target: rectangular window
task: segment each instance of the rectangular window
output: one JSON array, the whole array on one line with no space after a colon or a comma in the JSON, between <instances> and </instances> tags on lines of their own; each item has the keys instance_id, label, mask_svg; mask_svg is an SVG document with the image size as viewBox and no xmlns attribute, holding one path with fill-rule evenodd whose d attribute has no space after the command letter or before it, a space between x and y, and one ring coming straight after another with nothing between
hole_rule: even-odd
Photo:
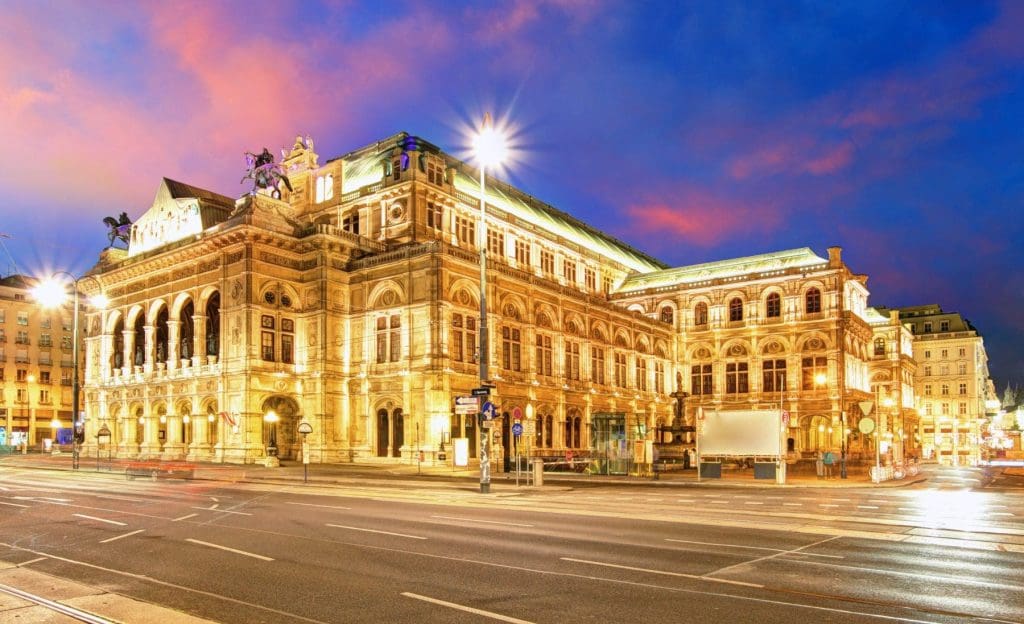
<instances>
[{"instance_id":1,"label":"rectangular window","mask_svg":"<svg viewBox=\"0 0 1024 624\"><path fill-rule=\"evenodd\" d=\"M958 409L958 413L961 415L965 415L968 413L967 410L967 403L965 402L959 402Z\"/></svg>"},{"instance_id":2,"label":"rectangular window","mask_svg":"<svg viewBox=\"0 0 1024 624\"><path fill-rule=\"evenodd\" d=\"M726 393L733 394L749 392L748 381L748 364L745 362L733 362L726 364Z\"/></svg>"},{"instance_id":3,"label":"rectangular window","mask_svg":"<svg viewBox=\"0 0 1024 624\"><path fill-rule=\"evenodd\" d=\"M554 274L554 255L552 252L545 250L541 250L540 255L541 265L541 269L544 274L549 276Z\"/></svg>"},{"instance_id":4,"label":"rectangular window","mask_svg":"<svg viewBox=\"0 0 1024 624\"><path fill-rule=\"evenodd\" d=\"M943 359L947 359L948 357L948 350L946 349L942 349L940 353L941 358Z\"/></svg>"},{"instance_id":5,"label":"rectangular window","mask_svg":"<svg viewBox=\"0 0 1024 624\"><path fill-rule=\"evenodd\" d=\"M967 364L965 363L959 363L958 366L958 374L961 375L966 375L967 373Z\"/></svg>"},{"instance_id":6,"label":"rectangular window","mask_svg":"<svg viewBox=\"0 0 1024 624\"><path fill-rule=\"evenodd\" d=\"M949 394L949 385L947 384L941 384L940 389L941 394L944 396L948 396Z\"/></svg>"},{"instance_id":7,"label":"rectangular window","mask_svg":"<svg viewBox=\"0 0 1024 624\"><path fill-rule=\"evenodd\" d=\"M16 399L18 403L28 403L28 394L27 389L23 388L18 388L16 392L17 399Z\"/></svg>"},{"instance_id":8,"label":"rectangular window","mask_svg":"<svg viewBox=\"0 0 1024 624\"><path fill-rule=\"evenodd\" d=\"M933 414L933 408L931 403L925 403L925 415L930 416L934 415Z\"/></svg>"},{"instance_id":9,"label":"rectangular window","mask_svg":"<svg viewBox=\"0 0 1024 624\"><path fill-rule=\"evenodd\" d=\"M51 373L48 371L40 371L40 383L49 385L51 382Z\"/></svg>"},{"instance_id":10,"label":"rectangular window","mask_svg":"<svg viewBox=\"0 0 1024 624\"><path fill-rule=\"evenodd\" d=\"M440 163L434 162L430 162L427 167L427 176L430 183L441 186L445 183L444 168Z\"/></svg>"},{"instance_id":11,"label":"rectangular window","mask_svg":"<svg viewBox=\"0 0 1024 624\"><path fill-rule=\"evenodd\" d=\"M315 200L317 204L328 200L333 197L333 175L329 174L323 176L319 176L316 178L315 189Z\"/></svg>"},{"instance_id":12,"label":"rectangular window","mask_svg":"<svg viewBox=\"0 0 1024 624\"><path fill-rule=\"evenodd\" d=\"M382 316L376 319L376 363L386 363L388 352L387 343L387 318Z\"/></svg>"},{"instance_id":13,"label":"rectangular window","mask_svg":"<svg viewBox=\"0 0 1024 624\"><path fill-rule=\"evenodd\" d=\"M930 366L925 366L924 369L924 376L931 376L932 374L932 367Z\"/></svg>"},{"instance_id":14,"label":"rectangular window","mask_svg":"<svg viewBox=\"0 0 1024 624\"><path fill-rule=\"evenodd\" d=\"M50 334L40 334L39 341L39 347L52 347L52 338Z\"/></svg>"},{"instance_id":15,"label":"rectangular window","mask_svg":"<svg viewBox=\"0 0 1024 624\"><path fill-rule=\"evenodd\" d=\"M930 359L931 357L931 352L930 350L926 350L925 349L924 354L925 359Z\"/></svg>"},{"instance_id":16,"label":"rectangular window","mask_svg":"<svg viewBox=\"0 0 1024 624\"><path fill-rule=\"evenodd\" d=\"M40 403L45 404L50 403L50 391L45 389L40 389Z\"/></svg>"},{"instance_id":17,"label":"rectangular window","mask_svg":"<svg viewBox=\"0 0 1024 624\"><path fill-rule=\"evenodd\" d=\"M605 356L604 349L596 346L591 346L591 382L599 384L605 384Z\"/></svg>"},{"instance_id":18,"label":"rectangular window","mask_svg":"<svg viewBox=\"0 0 1024 624\"><path fill-rule=\"evenodd\" d=\"M923 327L923 329L924 333L931 333L933 325L932 322L924 322Z\"/></svg>"},{"instance_id":19,"label":"rectangular window","mask_svg":"<svg viewBox=\"0 0 1024 624\"><path fill-rule=\"evenodd\" d=\"M27 331L19 330L16 335L15 343L23 345L30 345L30 340Z\"/></svg>"},{"instance_id":20,"label":"rectangular window","mask_svg":"<svg viewBox=\"0 0 1024 624\"><path fill-rule=\"evenodd\" d=\"M665 387L664 380L665 378L664 363L657 360L655 363L655 392L663 395Z\"/></svg>"},{"instance_id":21,"label":"rectangular window","mask_svg":"<svg viewBox=\"0 0 1024 624\"><path fill-rule=\"evenodd\" d=\"M282 319L281 348L281 362L290 364L294 362L294 336L291 332L294 328L293 322L289 319Z\"/></svg>"},{"instance_id":22,"label":"rectangular window","mask_svg":"<svg viewBox=\"0 0 1024 624\"><path fill-rule=\"evenodd\" d=\"M401 353L401 323L400 316L396 314L390 317L390 336L389 334L390 349L389 353L391 362L399 362Z\"/></svg>"},{"instance_id":23,"label":"rectangular window","mask_svg":"<svg viewBox=\"0 0 1024 624\"><path fill-rule=\"evenodd\" d=\"M49 317L45 317L41 319L40 324L41 329L50 329L51 327L51 320Z\"/></svg>"},{"instance_id":24,"label":"rectangular window","mask_svg":"<svg viewBox=\"0 0 1024 624\"><path fill-rule=\"evenodd\" d=\"M72 350L73 344L72 336L65 335L61 337L61 346L62 350Z\"/></svg>"},{"instance_id":25,"label":"rectangular window","mask_svg":"<svg viewBox=\"0 0 1024 624\"><path fill-rule=\"evenodd\" d=\"M926 396L930 396L932 393L932 388L931 384L925 384L924 387L923 394Z\"/></svg>"},{"instance_id":26,"label":"rectangular window","mask_svg":"<svg viewBox=\"0 0 1024 624\"><path fill-rule=\"evenodd\" d=\"M648 387L647 372L647 362L643 357L637 356L635 369L636 381L636 388L641 391L646 391Z\"/></svg>"},{"instance_id":27,"label":"rectangular window","mask_svg":"<svg viewBox=\"0 0 1024 624\"><path fill-rule=\"evenodd\" d=\"M568 285L576 285L577 266L576 262L568 260L563 260L563 275Z\"/></svg>"},{"instance_id":28,"label":"rectangular window","mask_svg":"<svg viewBox=\"0 0 1024 624\"><path fill-rule=\"evenodd\" d=\"M527 268L530 264L530 243L526 240L517 239L515 242L515 253L517 265L521 268Z\"/></svg>"},{"instance_id":29,"label":"rectangular window","mask_svg":"<svg viewBox=\"0 0 1024 624\"><path fill-rule=\"evenodd\" d=\"M470 247L476 245L476 232L474 220L463 216L458 216L456 219L456 236L458 240L463 246Z\"/></svg>"},{"instance_id":30,"label":"rectangular window","mask_svg":"<svg viewBox=\"0 0 1024 624\"><path fill-rule=\"evenodd\" d=\"M565 374L568 379L576 381L580 380L580 346L578 342L572 341L567 341L565 347Z\"/></svg>"},{"instance_id":31,"label":"rectangular window","mask_svg":"<svg viewBox=\"0 0 1024 624\"><path fill-rule=\"evenodd\" d=\"M949 415L950 412L949 407L949 403L942 403L941 406L941 414L944 415Z\"/></svg>"},{"instance_id":32,"label":"rectangular window","mask_svg":"<svg viewBox=\"0 0 1024 624\"><path fill-rule=\"evenodd\" d=\"M783 392L786 388L786 359L763 360L763 392Z\"/></svg>"},{"instance_id":33,"label":"rectangular window","mask_svg":"<svg viewBox=\"0 0 1024 624\"><path fill-rule=\"evenodd\" d=\"M709 395L713 393L712 372L712 364L699 364L691 366L691 394L696 395Z\"/></svg>"},{"instance_id":34,"label":"rectangular window","mask_svg":"<svg viewBox=\"0 0 1024 624\"><path fill-rule=\"evenodd\" d=\"M495 257L504 257L505 250L504 239L504 233L490 228L487 232L488 246L487 250L489 254Z\"/></svg>"},{"instance_id":35,"label":"rectangular window","mask_svg":"<svg viewBox=\"0 0 1024 624\"><path fill-rule=\"evenodd\" d=\"M602 277L602 292L609 295L613 287L613 281L611 277L612 276L604 275Z\"/></svg>"},{"instance_id":36,"label":"rectangular window","mask_svg":"<svg viewBox=\"0 0 1024 624\"><path fill-rule=\"evenodd\" d=\"M464 328L462 315L454 313L452 321L452 331L451 356L453 360L460 362L464 361Z\"/></svg>"},{"instance_id":37,"label":"rectangular window","mask_svg":"<svg viewBox=\"0 0 1024 624\"><path fill-rule=\"evenodd\" d=\"M537 374L549 376L553 375L552 356L552 341L550 336L541 334L536 335L536 358Z\"/></svg>"},{"instance_id":38,"label":"rectangular window","mask_svg":"<svg viewBox=\"0 0 1024 624\"><path fill-rule=\"evenodd\" d=\"M268 331L263 331L261 334L261 350L262 360L267 361L275 361L275 333Z\"/></svg>"},{"instance_id":39,"label":"rectangular window","mask_svg":"<svg viewBox=\"0 0 1024 624\"><path fill-rule=\"evenodd\" d=\"M28 326L28 313L24 311L18 311L17 314L17 325Z\"/></svg>"},{"instance_id":40,"label":"rectangular window","mask_svg":"<svg viewBox=\"0 0 1024 624\"><path fill-rule=\"evenodd\" d=\"M360 230L359 217L358 213L354 213L348 216L347 216L342 219L342 229L347 232L357 235L360 235Z\"/></svg>"},{"instance_id":41,"label":"rectangular window","mask_svg":"<svg viewBox=\"0 0 1024 624\"><path fill-rule=\"evenodd\" d=\"M506 327L502 327L502 359L503 369L514 371L521 371L521 334L519 328Z\"/></svg>"},{"instance_id":42,"label":"rectangular window","mask_svg":"<svg viewBox=\"0 0 1024 624\"><path fill-rule=\"evenodd\" d=\"M965 383L960 383L959 386L959 393L962 397L963 396L967 395L967 384Z\"/></svg>"},{"instance_id":43,"label":"rectangular window","mask_svg":"<svg viewBox=\"0 0 1024 624\"><path fill-rule=\"evenodd\" d=\"M950 325L948 320L943 320L941 321L940 322L940 332L948 332L949 330Z\"/></svg>"},{"instance_id":44,"label":"rectangular window","mask_svg":"<svg viewBox=\"0 0 1024 624\"><path fill-rule=\"evenodd\" d=\"M589 268L585 268L584 271L585 286L588 291L592 292L596 290L596 273L594 269Z\"/></svg>"},{"instance_id":45,"label":"rectangular window","mask_svg":"<svg viewBox=\"0 0 1024 624\"><path fill-rule=\"evenodd\" d=\"M6 336L4 328L0 328L0 343L6 343Z\"/></svg>"},{"instance_id":46,"label":"rectangular window","mask_svg":"<svg viewBox=\"0 0 1024 624\"><path fill-rule=\"evenodd\" d=\"M401 159L396 159L392 161L392 172L393 180L398 181L401 176Z\"/></svg>"},{"instance_id":47,"label":"rectangular window","mask_svg":"<svg viewBox=\"0 0 1024 624\"><path fill-rule=\"evenodd\" d=\"M432 202L427 202L426 221L427 228L438 230L443 230L443 210L440 205Z\"/></svg>"},{"instance_id":48,"label":"rectangular window","mask_svg":"<svg viewBox=\"0 0 1024 624\"><path fill-rule=\"evenodd\" d=\"M814 357L806 357L802 358L802 381L801 386L803 390L814 390L817 386L816 381L819 375L827 375L827 358L824 356L816 356Z\"/></svg>"},{"instance_id":49,"label":"rectangular window","mask_svg":"<svg viewBox=\"0 0 1024 624\"><path fill-rule=\"evenodd\" d=\"M617 352L614 355L614 363L615 385L624 388L627 386L626 379L626 354Z\"/></svg>"},{"instance_id":50,"label":"rectangular window","mask_svg":"<svg viewBox=\"0 0 1024 624\"><path fill-rule=\"evenodd\" d=\"M966 350L963 346L958 349L958 354L960 358L966 357Z\"/></svg>"},{"instance_id":51,"label":"rectangular window","mask_svg":"<svg viewBox=\"0 0 1024 624\"><path fill-rule=\"evenodd\" d=\"M42 351L38 353L39 357L39 365L51 365L52 363L51 353L48 351Z\"/></svg>"},{"instance_id":52,"label":"rectangular window","mask_svg":"<svg viewBox=\"0 0 1024 624\"><path fill-rule=\"evenodd\" d=\"M19 382L25 382L27 379L27 369L16 369L16 380Z\"/></svg>"}]
</instances>

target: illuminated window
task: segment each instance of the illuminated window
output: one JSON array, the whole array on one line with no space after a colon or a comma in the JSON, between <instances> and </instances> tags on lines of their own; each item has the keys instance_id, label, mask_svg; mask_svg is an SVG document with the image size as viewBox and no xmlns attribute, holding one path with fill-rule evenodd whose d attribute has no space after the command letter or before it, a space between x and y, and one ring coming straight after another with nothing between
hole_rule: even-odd
<instances>
[{"instance_id":1,"label":"illuminated window","mask_svg":"<svg viewBox=\"0 0 1024 624\"><path fill-rule=\"evenodd\" d=\"M323 176L316 177L315 200L317 204L333 198L333 174L327 174Z\"/></svg>"},{"instance_id":2,"label":"illuminated window","mask_svg":"<svg viewBox=\"0 0 1024 624\"><path fill-rule=\"evenodd\" d=\"M808 314L821 312L821 291L817 288L812 288L807 291L805 296L806 308L806 312Z\"/></svg>"},{"instance_id":3,"label":"illuminated window","mask_svg":"<svg viewBox=\"0 0 1024 624\"><path fill-rule=\"evenodd\" d=\"M528 240L517 239L515 242L515 256L517 264L520 268L527 268L530 264L530 244Z\"/></svg>"},{"instance_id":4,"label":"illuminated window","mask_svg":"<svg viewBox=\"0 0 1024 624\"><path fill-rule=\"evenodd\" d=\"M942 403L941 406L941 414L944 415L949 415L950 412L949 407L949 403Z\"/></svg>"},{"instance_id":5,"label":"illuminated window","mask_svg":"<svg viewBox=\"0 0 1024 624\"><path fill-rule=\"evenodd\" d=\"M441 205L433 202L427 202L426 223L427 227L439 231L443 230L443 209Z\"/></svg>"},{"instance_id":6,"label":"illuminated window","mask_svg":"<svg viewBox=\"0 0 1024 624\"><path fill-rule=\"evenodd\" d=\"M607 275L602 275L602 292L606 294L610 293L613 287L613 280L611 276Z\"/></svg>"},{"instance_id":7,"label":"illuminated window","mask_svg":"<svg viewBox=\"0 0 1024 624\"><path fill-rule=\"evenodd\" d=\"M625 388L627 384L626 377L626 354L619 352L614 352L614 375L615 385L619 387Z\"/></svg>"},{"instance_id":8,"label":"illuminated window","mask_svg":"<svg viewBox=\"0 0 1024 624\"><path fill-rule=\"evenodd\" d=\"M554 255L552 252L545 250L541 250L540 257L541 270L544 274L549 276L554 274Z\"/></svg>"},{"instance_id":9,"label":"illuminated window","mask_svg":"<svg viewBox=\"0 0 1024 624\"><path fill-rule=\"evenodd\" d=\"M599 384L605 384L605 352L603 348L595 346L591 346L591 382Z\"/></svg>"},{"instance_id":10,"label":"illuminated window","mask_svg":"<svg viewBox=\"0 0 1024 624\"><path fill-rule=\"evenodd\" d=\"M274 332L268 331L263 331L261 334L261 356L264 361L275 361L275 336Z\"/></svg>"},{"instance_id":11,"label":"illuminated window","mask_svg":"<svg viewBox=\"0 0 1024 624\"><path fill-rule=\"evenodd\" d=\"M281 319L281 362L286 363L294 363L294 321L290 319Z\"/></svg>"},{"instance_id":12,"label":"illuminated window","mask_svg":"<svg viewBox=\"0 0 1024 624\"><path fill-rule=\"evenodd\" d=\"M749 392L748 381L748 364L745 362L731 362L726 364L726 393L733 394Z\"/></svg>"},{"instance_id":13,"label":"illuminated window","mask_svg":"<svg viewBox=\"0 0 1024 624\"><path fill-rule=\"evenodd\" d=\"M777 293L774 292L769 294L766 300L766 316L769 318L781 317L781 296Z\"/></svg>"},{"instance_id":14,"label":"illuminated window","mask_svg":"<svg viewBox=\"0 0 1024 624\"><path fill-rule=\"evenodd\" d=\"M885 355L885 338L876 338L874 341L874 355Z\"/></svg>"},{"instance_id":15,"label":"illuminated window","mask_svg":"<svg viewBox=\"0 0 1024 624\"><path fill-rule=\"evenodd\" d=\"M568 379L576 381L580 380L580 344L575 341L566 341L565 348L565 375Z\"/></svg>"},{"instance_id":16,"label":"illuminated window","mask_svg":"<svg viewBox=\"0 0 1024 624\"><path fill-rule=\"evenodd\" d=\"M20 310L17 314L17 324L24 326L28 325L28 313Z\"/></svg>"},{"instance_id":17,"label":"illuminated window","mask_svg":"<svg viewBox=\"0 0 1024 624\"><path fill-rule=\"evenodd\" d=\"M563 274L566 281L569 285L575 285L577 272L577 263L570 260L563 260Z\"/></svg>"},{"instance_id":18,"label":"illuminated window","mask_svg":"<svg viewBox=\"0 0 1024 624\"><path fill-rule=\"evenodd\" d=\"M488 253L495 257L500 257L504 256L504 233L490 228L487 232L488 246Z\"/></svg>"},{"instance_id":19,"label":"illuminated window","mask_svg":"<svg viewBox=\"0 0 1024 624\"><path fill-rule=\"evenodd\" d=\"M818 375L827 375L827 358L824 356L815 356L811 357L803 357L801 362L802 366L801 375L801 386L803 390L813 390L817 388L815 381Z\"/></svg>"},{"instance_id":20,"label":"illuminated window","mask_svg":"<svg viewBox=\"0 0 1024 624\"><path fill-rule=\"evenodd\" d=\"M507 326L502 327L502 365L504 369L512 371L521 371L521 334L520 329Z\"/></svg>"},{"instance_id":21,"label":"illuminated window","mask_svg":"<svg viewBox=\"0 0 1024 624\"><path fill-rule=\"evenodd\" d=\"M924 403L925 415L930 416L934 415L933 414L933 407L931 403Z\"/></svg>"},{"instance_id":22,"label":"illuminated window","mask_svg":"<svg viewBox=\"0 0 1024 624\"><path fill-rule=\"evenodd\" d=\"M691 367L691 394L696 395L710 395L713 390L712 364L698 364Z\"/></svg>"},{"instance_id":23,"label":"illuminated window","mask_svg":"<svg viewBox=\"0 0 1024 624\"><path fill-rule=\"evenodd\" d=\"M960 383L959 386L959 394L962 395L967 395L967 384L965 383Z\"/></svg>"},{"instance_id":24,"label":"illuminated window","mask_svg":"<svg viewBox=\"0 0 1024 624\"><path fill-rule=\"evenodd\" d=\"M647 378L648 372L646 359L637 355L635 364L636 386L639 391L647 391L648 387L648 380Z\"/></svg>"},{"instance_id":25,"label":"illuminated window","mask_svg":"<svg viewBox=\"0 0 1024 624\"><path fill-rule=\"evenodd\" d=\"M469 247L476 244L475 220L459 215L456 219L456 235L459 242L463 245Z\"/></svg>"},{"instance_id":26,"label":"illuminated window","mask_svg":"<svg viewBox=\"0 0 1024 624\"><path fill-rule=\"evenodd\" d=\"M763 376L763 392L783 392L786 388L786 359L776 359L774 360L764 360L762 366Z\"/></svg>"},{"instance_id":27,"label":"illuminated window","mask_svg":"<svg viewBox=\"0 0 1024 624\"><path fill-rule=\"evenodd\" d=\"M729 304L729 318L730 322L743 321L743 305L740 298L733 298Z\"/></svg>"},{"instance_id":28,"label":"illuminated window","mask_svg":"<svg viewBox=\"0 0 1024 624\"><path fill-rule=\"evenodd\" d=\"M552 354L552 341L551 336L543 334L537 334L536 339L536 358L537 374L549 376L553 375Z\"/></svg>"},{"instance_id":29,"label":"illuminated window","mask_svg":"<svg viewBox=\"0 0 1024 624\"><path fill-rule=\"evenodd\" d=\"M463 361L470 362L474 361L474 354L477 342L476 327L476 318L468 315L453 314L452 349L452 356L454 360L461 362Z\"/></svg>"},{"instance_id":30,"label":"illuminated window","mask_svg":"<svg viewBox=\"0 0 1024 624\"><path fill-rule=\"evenodd\" d=\"M702 325L707 325L708 321L708 307L706 303L701 302L696 305L694 311L694 324L699 326Z\"/></svg>"},{"instance_id":31,"label":"illuminated window","mask_svg":"<svg viewBox=\"0 0 1024 624\"><path fill-rule=\"evenodd\" d=\"M376 319L376 363L395 362L400 360L401 338L401 325L400 316L396 315L381 316Z\"/></svg>"},{"instance_id":32,"label":"illuminated window","mask_svg":"<svg viewBox=\"0 0 1024 624\"><path fill-rule=\"evenodd\" d=\"M392 172L393 180L398 181L401 176L401 159L394 159L392 162Z\"/></svg>"},{"instance_id":33,"label":"illuminated window","mask_svg":"<svg viewBox=\"0 0 1024 624\"><path fill-rule=\"evenodd\" d=\"M672 306L662 306L660 313L660 321L667 323L673 323L674 317L674 312Z\"/></svg>"},{"instance_id":34,"label":"illuminated window","mask_svg":"<svg viewBox=\"0 0 1024 624\"><path fill-rule=\"evenodd\" d=\"M596 273L594 269L589 268L585 268L584 270L585 286L588 291L592 291L596 290Z\"/></svg>"},{"instance_id":35,"label":"illuminated window","mask_svg":"<svg viewBox=\"0 0 1024 624\"><path fill-rule=\"evenodd\" d=\"M16 380L19 382L25 382L27 379L27 369L16 369Z\"/></svg>"}]
</instances>

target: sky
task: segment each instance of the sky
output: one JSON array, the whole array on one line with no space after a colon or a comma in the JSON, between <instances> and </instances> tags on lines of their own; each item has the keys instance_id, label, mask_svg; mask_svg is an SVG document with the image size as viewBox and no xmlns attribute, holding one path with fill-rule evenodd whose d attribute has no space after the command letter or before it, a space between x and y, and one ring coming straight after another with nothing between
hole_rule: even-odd
<instances>
[{"instance_id":1,"label":"sky","mask_svg":"<svg viewBox=\"0 0 1024 624\"><path fill-rule=\"evenodd\" d=\"M0 274L88 270L108 241L102 218L123 212L136 219L149 207L163 176L232 196L243 195L244 152L291 147L297 134L313 136L321 162L405 130L469 160L467 131L487 110L514 128L515 157L498 177L674 267L806 246L823 255L838 244L851 271L869 276L870 304L890 307L936 303L969 319L984 337L997 389L1024 382L1024 274L1020 271L1024 185L1024 1L723 0L685 1L522 0L509 2L205 1L6 0L0 27L0 233Z\"/></svg>"}]
</instances>

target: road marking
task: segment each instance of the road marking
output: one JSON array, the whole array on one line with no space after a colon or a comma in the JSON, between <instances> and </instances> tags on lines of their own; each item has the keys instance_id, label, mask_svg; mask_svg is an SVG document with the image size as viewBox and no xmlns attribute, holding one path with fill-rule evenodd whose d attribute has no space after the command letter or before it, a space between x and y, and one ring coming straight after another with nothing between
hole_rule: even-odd
<instances>
[{"instance_id":1,"label":"road marking","mask_svg":"<svg viewBox=\"0 0 1024 624\"><path fill-rule=\"evenodd\" d=\"M783 506L802 506L802 503L790 503L786 502L788 503L783 503Z\"/></svg>"},{"instance_id":2,"label":"road marking","mask_svg":"<svg viewBox=\"0 0 1024 624\"><path fill-rule=\"evenodd\" d=\"M0 501L0 504L24 508L29 508L29 505L25 505L23 504Z\"/></svg>"},{"instance_id":3,"label":"road marking","mask_svg":"<svg viewBox=\"0 0 1024 624\"><path fill-rule=\"evenodd\" d=\"M486 617L513 624L533 624L532 622L511 617L488 611L478 609L471 607L407 592L402 592L402 596L415 599L442 606Z\"/></svg>"},{"instance_id":4,"label":"road marking","mask_svg":"<svg viewBox=\"0 0 1024 624\"><path fill-rule=\"evenodd\" d=\"M140 533L144 531L144 529L140 529L135 531L127 533L100 541L99 543L107 543L111 542L127 537Z\"/></svg>"},{"instance_id":5,"label":"road marking","mask_svg":"<svg viewBox=\"0 0 1024 624\"><path fill-rule=\"evenodd\" d=\"M101 518L82 514L76 514L71 515L83 518L107 523L120 526L127 526L127 524L122 522L111 520Z\"/></svg>"},{"instance_id":6,"label":"road marking","mask_svg":"<svg viewBox=\"0 0 1024 624\"><path fill-rule=\"evenodd\" d=\"M743 566L748 566L763 561L776 558L785 554L806 554L799 552L839 538L834 536L803 546L789 550L781 551L771 555L767 555L753 560L739 563L724 567L714 571L709 572L704 576L709 576L713 574L718 574L727 570ZM817 563L815 562L807 562L810 563Z\"/></svg>"},{"instance_id":7,"label":"road marking","mask_svg":"<svg viewBox=\"0 0 1024 624\"><path fill-rule=\"evenodd\" d=\"M868 505L858 505L857 507L861 509L876 509L880 508L878 506Z\"/></svg>"},{"instance_id":8,"label":"road marking","mask_svg":"<svg viewBox=\"0 0 1024 624\"><path fill-rule=\"evenodd\" d=\"M219 513L226 513L251 516L251 513L217 509L215 504L214 506L206 508L207 507L192 507L193 509L197 509L207 511L211 511Z\"/></svg>"},{"instance_id":9,"label":"road marking","mask_svg":"<svg viewBox=\"0 0 1024 624\"><path fill-rule=\"evenodd\" d=\"M108 499L118 500L130 502L147 502L143 499L114 495L102 494L91 494L92 496L99 498ZM86 493L89 496L90 494Z\"/></svg>"},{"instance_id":10,"label":"road marking","mask_svg":"<svg viewBox=\"0 0 1024 624\"><path fill-rule=\"evenodd\" d=\"M667 538L664 540L670 542L694 544L698 545L715 546L759 550L782 553L790 553L790 550L764 547L749 546L733 544L715 543ZM800 552L794 554L799 554L805 556L810 556L827 558L844 559L844 556L818 554L812 553Z\"/></svg>"},{"instance_id":11,"label":"road marking","mask_svg":"<svg viewBox=\"0 0 1024 624\"><path fill-rule=\"evenodd\" d=\"M765 503L758 501L745 501L745 504L748 505L762 505Z\"/></svg>"},{"instance_id":12,"label":"road marking","mask_svg":"<svg viewBox=\"0 0 1024 624\"><path fill-rule=\"evenodd\" d=\"M186 541L201 545L251 557L266 561L274 561L274 559L269 557L220 545L215 544L190 538L186 538Z\"/></svg>"},{"instance_id":13,"label":"road marking","mask_svg":"<svg viewBox=\"0 0 1024 624\"><path fill-rule=\"evenodd\" d=\"M194 517L198 516L198 514L194 513L170 520L173 522L176 522L188 519Z\"/></svg>"},{"instance_id":14,"label":"road marking","mask_svg":"<svg viewBox=\"0 0 1024 624\"><path fill-rule=\"evenodd\" d=\"M668 576L735 585L757 588L763 588L764 585L729 580L669 571L635 567L595 561L571 558L562 556L561 560L578 563L642 572Z\"/></svg>"},{"instance_id":15,"label":"road marking","mask_svg":"<svg viewBox=\"0 0 1024 624\"><path fill-rule=\"evenodd\" d=\"M34 563L48 559L47 557L38 557L33 559L29 560L17 565L20 567L26 566L31 564Z\"/></svg>"},{"instance_id":16,"label":"road marking","mask_svg":"<svg viewBox=\"0 0 1024 624\"><path fill-rule=\"evenodd\" d=\"M996 516L1014 516L1014 514L1009 512L993 512L989 515Z\"/></svg>"},{"instance_id":17,"label":"road marking","mask_svg":"<svg viewBox=\"0 0 1024 624\"><path fill-rule=\"evenodd\" d=\"M840 505L832 504L821 504L818 506L823 507L832 507L834 508L839 506Z\"/></svg>"},{"instance_id":18,"label":"road marking","mask_svg":"<svg viewBox=\"0 0 1024 624\"><path fill-rule=\"evenodd\" d=\"M89 624L110 624L109 620L58 602L47 599L7 585L0 584L0 591L7 594L20 598L26 601L40 605L57 613L68 616L72 619Z\"/></svg>"},{"instance_id":19,"label":"road marking","mask_svg":"<svg viewBox=\"0 0 1024 624\"><path fill-rule=\"evenodd\" d=\"M343 510L351 510L351 507L316 504L296 502L287 502L287 504L313 507L334 509Z\"/></svg>"},{"instance_id":20,"label":"road marking","mask_svg":"<svg viewBox=\"0 0 1024 624\"><path fill-rule=\"evenodd\" d=\"M730 504L730 501L724 500L712 500L714 501L710 501L710 503L715 504Z\"/></svg>"},{"instance_id":21,"label":"road marking","mask_svg":"<svg viewBox=\"0 0 1024 624\"><path fill-rule=\"evenodd\" d=\"M340 528L359 531L389 535L414 539L426 540L426 537L412 535L392 532L356 527L332 524L326 524L327 527Z\"/></svg>"},{"instance_id":22,"label":"road marking","mask_svg":"<svg viewBox=\"0 0 1024 624\"><path fill-rule=\"evenodd\" d=\"M469 522L474 523L485 523L509 526L526 527L533 527L536 525L530 524L516 523L497 521L482 520L478 519L456 517L437 515L432 515L431 518L444 519Z\"/></svg>"}]
</instances>

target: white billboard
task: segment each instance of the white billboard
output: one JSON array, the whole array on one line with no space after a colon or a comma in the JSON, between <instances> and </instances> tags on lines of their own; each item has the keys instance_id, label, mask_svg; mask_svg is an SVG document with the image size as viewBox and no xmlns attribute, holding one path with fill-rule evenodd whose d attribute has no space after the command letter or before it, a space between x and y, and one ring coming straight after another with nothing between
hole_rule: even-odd
<instances>
[{"instance_id":1,"label":"white billboard","mask_svg":"<svg viewBox=\"0 0 1024 624\"><path fill-rule=\"evenodd\" d=\"M698 446L701 457L720 455L755 456L780 456L782 440L781 431L782 424L779 410L739 410L733 411L723 410L715 411L705 410L703 419L698 428Z\"/></svg>"}]
</instances>

